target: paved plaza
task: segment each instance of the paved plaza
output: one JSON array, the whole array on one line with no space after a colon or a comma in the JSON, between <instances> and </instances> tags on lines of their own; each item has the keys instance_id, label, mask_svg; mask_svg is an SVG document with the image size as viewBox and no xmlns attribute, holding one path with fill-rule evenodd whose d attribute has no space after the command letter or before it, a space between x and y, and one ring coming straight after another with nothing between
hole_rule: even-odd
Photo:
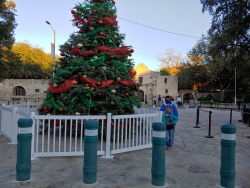
<instances>
[{"instance_id":1,"label":"paved plaza","mask_svg":"<svg viewBox=\"0 0 250 188\"><path fill-rule=\"evenodd\" d=\"M15 172L17 146L8 144L10 141L0 134L0 188L28 187L39 188L59 188L64 187L66 188L87 187L99 188L120 187L148 188L155 187L151 185L151 178L152 148L118 154L115 155L114 159L103 159L99 155L97 159L98 164L97 183L90 185L83 184L83 157L69 157L41 158L32 162L31 179L25 182L18 182L15 180L16 170ZM177 125L175 137L175 142L171 150L166 150L166 174L165 179L166 185L162 187L175 188L193 188L197 187L206 188L219 188L220 187L220 128L222 124L229 123L230 112L223 110L212 110L212 129L211 134L215 138L205 138L204 136L208 135L208 113L200 111L200 128L192 128L195 126L196 108L186 108L184 109L179 109L179 121ZM250 126L237 121L241 118L240 112L233 112L232 123L237 126L236 139L236 188L250 188L250 139L245 137L250 135ZM203 109L208 111L211 109Z\"/></svg>"}]
</instances>

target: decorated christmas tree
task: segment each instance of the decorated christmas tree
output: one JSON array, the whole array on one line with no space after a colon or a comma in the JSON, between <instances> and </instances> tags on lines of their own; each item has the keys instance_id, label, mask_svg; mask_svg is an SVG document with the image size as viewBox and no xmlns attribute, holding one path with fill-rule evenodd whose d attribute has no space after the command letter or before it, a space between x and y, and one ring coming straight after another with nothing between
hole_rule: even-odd
<instances>
[{"instance_id":1,"label":"decorated christmas tree","mask_svg":"<svg viewBox=\"0 0 250 188\"><path fill-rule=\"evenodd\" d=\"M140 85L134 82L135 75L133 59L130 59L134 51L131 46L125 46L123 42L125 38L125 34L120 34L117 20L115 1L107 0L90 0L75 6L71 12L73 16L72 25L80 29L75 33L71 34L69 39L65 44L60 46L61 56L61 62L57 63L55 70L55 75L49 83L49 88L46 92L47 96L39 110L39 114L72 115L104 115L111 112L113 115L130 114L134 113L133 106L140 107L140 102L136 95Z\"/></svg>"}]
</instances>

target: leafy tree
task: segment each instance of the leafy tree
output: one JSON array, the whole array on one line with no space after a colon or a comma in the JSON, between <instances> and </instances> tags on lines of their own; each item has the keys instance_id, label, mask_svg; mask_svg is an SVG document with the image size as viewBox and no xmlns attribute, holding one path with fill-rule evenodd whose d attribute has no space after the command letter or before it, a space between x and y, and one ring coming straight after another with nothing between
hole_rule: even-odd
<instances>
[{"instance_id":1,"label":"leafy tree","mask_svg":"<svg viewBox=\"0 0 250 188\"><path fill-rule=\"evenodd\" d=\"M29 64L22 64L19 70L16 70L10 74L9 78L14 79L48 79L52 77L52 72L48 72L44 71L40 64L35 64L33 65Z\"/></svg>"},{"instance_id":2,"label":"leafy tree","mask_svg":"<svg viewBox=\"0 0 250 188\"><path fill-rule=\"evenodd\" d=\"M210 48L215 52L219 52L223 51L225 55L226 54L235 54L235 55L234 59L239 61L234 61L230 62L234 65L234 68L238 63L238 67L245 64L244 56L249 56L250 44L250 1L243 1L237 0L239 1L231 0L224 1L210 0L201 0L202 8L202 12L208 11L211 16L212 14L212 24L208 32L208 36L213 36L212 40L216 41L216 45L214 45ZM238 50L237 54L234 53Z\"/></svg>"},{"instance_id":3,"label":"leafy tree","mask_svg":"<svg viewBox=\"0 0 250 188\"><path fill-rule=\"evenodd\" d=\"M111 113L114 115L121 114L132 114L134 105L140 107L140 102L135 94L138 90L140 84L136 84L133 80L135 72L133 72L134 63L129 58L134 51L130 46L124 46L123 40L125 39L125 34L119 34L116 11L115 2L110 0L103 1L101 0L89 0L81 4L77 4L71 12L73 15L73 26L77 26L79 32L71 34L69 40L64 44L60 46L61 56L61 62L56 65L56 76L51 78L50 87L46 92L48 96L39 110L39 114L67 114L101 115Z\"/></svg>"},{"instance_id":4,"label":"leafy tree","mask_svg":"<svg viewBox=\"0 0 250 188\"><path fill-rule=\"evenodd\" d=\"M12 1L7 1L3 4L5 4L6 8L14 11L16 12L18 11L14 8L16 8L16 4Z\"/></svg>"},{"instance_id":5,"label":"leafy tree","mask_svg":"<svg viewBox=\"0 0 250 188\"><path fill-rule=\"evenodd\" d=\"M195 74L192 68L191 69L192 65L189 61L185 61L187 62L183 62L181 68L180 67L180 72L178 74L178 84L179 82L178 87L180 89L192 89L194 84L194 83L193 79L194 81Z\"/></svg>"},{"instance_id":6,"label":"leafy tree","mask_svg":"<svg viewBox=\"0 0 250 188\"><path fill-rule=\"evenodd\" d=\"M163 76L170 76L170 74L167 70L163 69L161 70L160 71L160 75Z\"/></svg>"},{"instance_id":7,"label":"leafy tree","mask_svg":"<svg viewBox=\"0 0 250 188\"><path fill-rule=\"evenodd\" d=\"M15 12L14 14L12 7L14 6L7 6L8 2L5 1L7 0L0 0L0 71L0 80L4 80L3 79L8 77L14 70L18 69L21 63L20 59L10 50L14 42L14 31L17 25L15 19Z\"/></svg>"},{"instance_id":8,"label":"leafy tree","mask_svg":"<svg viewBox=\"0 0 250 188\"><path fill-rule=\"evenodd\" d=\"M53 60L51 57L51 55L44 52L44 49L43 49L38 46L34 46L27 41L23 42L20 42L16 43L12 46L12 50L16 55L17 53L24 64L39 65L41 65L42 69L48 72L52 72L52 68ZM60 57L58 56L56 56L55 61L58 62L59 62Z\"/></svg>"}]
</instances>

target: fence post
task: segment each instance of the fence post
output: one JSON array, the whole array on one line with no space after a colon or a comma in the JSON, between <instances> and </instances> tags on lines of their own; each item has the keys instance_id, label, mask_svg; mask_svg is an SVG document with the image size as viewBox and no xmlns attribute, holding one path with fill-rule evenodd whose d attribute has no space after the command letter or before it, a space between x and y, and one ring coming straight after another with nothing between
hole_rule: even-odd
<instances>
[{"instance_id":1,"label":"fence post","mask_svg":"<svg viewBox=\"0 0 250 188\"><path fill-rule=\"evenodd\" d=\"M114 157L114 155L110 155L111 149L110 149L111 133L111 115L113 114L109 113L107 115L107 124L106 139L106 149L105 153L101 158L113 159Z\"/></svg>"},{"instance_id":2,"label":"fence post","mask_svg":"<svg viewBox=\"0 0 250 188\"><path fill-rule=\"evenodd\" d=\"M226 124L221 126L221 160L220 179L220 183L222 187L230 188L234 188L235 186L235 178L236 174L235 169L235 151L236 141L236 137L235 132L236 134L236 129L235 125L231 124Z\"/></svg>"},{"instance_id":3,"label":"fence post","mask_svg":"<svg viewBox=\"0 0 250 188\"><path fill-rule=\"evenodd\" d=\"M209 132L208 136L204 136L207 138L213 138L215 137L211 136L211 117L212 111L209 111Z\"/></svg>"},{"instance_id":4,"label":"fence post","mask_svg":"<svg viewBox=\"0 0 250 188\"><path fill-rule=\"evenodd\" d=\"M159 111L159 122L162 122L163 111Z\"/></svg>"},{"instance_id":5,"label":"fence post","mask_svg":"<svg viewBox=\"0 0 250 188\"><path fill-rule=\"evenodd\" d=\"M30 113L30 102L25 103L27 104L27 113Z\"/></svg>"},{"instance_id":6,"label":"fence post","mask_svg":"<svg viewBox=\"0 0 250 188\"><path fill-rule=\"evenodd\" d=\"M4 115L4 111L1 107L1 116L2 116L1 120L1 124L0 135L2 134L2 130L1 132L3 125L3 119ZM0 106L5 107L5 104L4 103Z\"/></svg>"},{"instance_id":7,"label":"fence post","mask_svg":"<svg viewBox=\"0 0 250 188\"><path fill-rule=\"evenodd\" d=\"M198 126L199 122L199 107L197 107L196 121L196 126L192 127L195 128L201 128Z\"/></svg>"},{"instance_id":8,"label":"fence post","mask_svg":"<svg viewBox=\"0 0 250 188\"><path fill-rule=\"evenodd\" d=\"M31 145L31 160L36 160L37 159L34 155L34 151L35 137L35 127L36 129L35 125L36 121L35 123L35 112L31 112L31 119L33 120L32 129L32 135L33 137ZM39 125L37 125L37 129L39 129ZM36 136L38 136L37 134Z\"/></svg>"},{"instance_id":9,"label":"fence post","mask_svg":"<svg viewBox=\"0 0 250 188\"><path fill-rule=\"evenodd\" d=\"M232 107L230 110L230 125L232 122Z\"/></svg>"},{"instance_id":10,"label":"fence post","mask_svg":"<svg viewBox=\"0 0 250 188\"><path fill-rule=\"evenodd\" d=\"M12 126L11 124L12 128L11 141L12 142L8 144L17 144L17 135L18 131L17 120L17 113L18 107L14 107L13 109L12 118Z\"/></svg>"}]
</instances>

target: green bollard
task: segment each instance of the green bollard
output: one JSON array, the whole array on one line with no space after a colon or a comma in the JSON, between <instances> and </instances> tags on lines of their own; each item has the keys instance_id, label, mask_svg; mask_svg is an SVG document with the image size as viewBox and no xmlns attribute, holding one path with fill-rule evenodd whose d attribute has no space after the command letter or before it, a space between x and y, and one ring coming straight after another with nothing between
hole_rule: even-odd
<instances>
[{"instance_id":1,"label":"green bollard","mask_svg":"<svg viewBox=\"0 0 250 188\"><path fill-rule=\"evenodd\" d=\"M155 122L152 124L153 130L152 137L153 135L152 142L152 165L151 172L152 176L151 179L152 185L158 186L162 186L165 185L165 176L166 172L165 165L165 156L166 136L166 124L163 122Z\"/></svg>"},{"instance_id":2,"label":"green bollard","mask_svg":"<svg viewBox=\"0 0 250 188\"><path fill-rule=\"evenodd\" d=\"M30 179L31 161L31 151L32 129L33 120L32 119L22 118L18 120L18 133L17 138L18 142L17 147L17 155L16 174L16 180L19 181L25 181Z\"/></svg>"},{"instance_id":3,"label":"green bollard","mask_svg":"<svg viewBox=\"0 0 250 188\"><path fill-rule=\"evenodd\" d=\"M92 184L96 182L97 180L97 152L98 132L98 128L99 124L98 121L94 120L89 120L85 122L85 127L84 146L84 157L83 176L83 183L88 184Z\"/></svg>"},{"instance_id":4,"label":"green bollard","mask_svg":"<svg viewBox=\"0 0 250 188\"><path fill-rule=\"evenodd\" d=\"M222 187L230 188L234 188L235 186L235 179L236 175L235 166L235 156L236 136L236 126L232 124L225 124L221 126L221 165L220 174L221 178L220 182Z\"/></svg>"}]
</instances>

